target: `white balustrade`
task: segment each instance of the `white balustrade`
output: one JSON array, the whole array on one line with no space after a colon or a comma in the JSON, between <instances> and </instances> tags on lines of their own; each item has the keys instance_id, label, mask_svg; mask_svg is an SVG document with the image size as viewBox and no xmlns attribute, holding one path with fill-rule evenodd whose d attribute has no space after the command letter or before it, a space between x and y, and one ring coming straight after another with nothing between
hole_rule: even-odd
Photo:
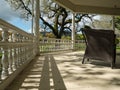
<instances>
[{"instance_id":1,"label":"white balustrade","mask_svg":"<svg viewBox=\"0 0 120 90\"><path fill-rule=\"evenodd\" d=\"M80 46L82 45L80 44L86 44L83 42L80 41L82 40L77 40L73 41L76 42L74 44L74 48L71 46L73 46L71 42L73 42L71 40L57 39L52 39L48 38L50 39L46 38L48 39L44 38L40 41L40 46L39 44L40 48L40 52L50 52L55 51L68 50L81 50L86 47L82 47L82 46L86 46L84 45Z\"/></svg>"},{"instance_id":2,"label":"white balustrade","mask_svg":"<svg viewBox=\"0 0 120 90\"><path fill-rule=\"evenodd\" d=\"M3 85L5 82L5 84L9 84L14 78L15 77L21 72L24 68L36 55L36 49L34 45L35 45L34 42L36 42L34 38L35 38L34 36L14 26L8 23L1 19L0 20L0 32L2 32L2 36L0 38L3 37L2 38L2 40L0 39L0 57L1 55L0 60L0 90L2 90L8 85Z\"/></svg>"}]
</instances>

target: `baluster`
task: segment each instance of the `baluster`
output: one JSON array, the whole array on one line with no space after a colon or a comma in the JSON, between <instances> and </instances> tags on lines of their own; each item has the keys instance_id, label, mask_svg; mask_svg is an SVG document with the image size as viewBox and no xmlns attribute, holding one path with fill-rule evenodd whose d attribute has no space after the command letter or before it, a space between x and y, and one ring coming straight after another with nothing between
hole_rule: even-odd
<instances>
[{"instance_id":1,"label":"baluster","mask_svg":"<svg viewBox=\"0 0 120 90\"><path fill-rule=\"evenodd\" d=\"M17 60L16 51L16 46L14 44L13 49L12 53L13 51L12 55L13 59L12 66L13 71L17 70L16 69L16 58ZM14 33L12 33L12 42L15 43L16 41L16 34Z\"/></svg>"},{"instance_id":2,"label":"baluster","mask_svg":"<svg viewBox=\"0 0 120 90\"><path fill-rule=\"evenodd\" d=\"M32 45L28 44L28 60L30 60L32 55L31 54L32 51L31 46ZM28 41L30 44L30 38L28 36Z\"/></svg>"},{"instance_id":3,"label":"baluster","mask_svg":"<svg viewBox=\"0 0 120 90\"><path fill-rule=\"evenodd\" d=\"M8 74L8 49L7 51L8 48L5 44L2 48L2 61L1 59L2 63L1 61L2 65L2 69L1 78L3 79L7 78ZM6 43L8 42L8 32L6 28L3 28L2 35L2 41Z\"/></svg>"},{"instance_id":4,"label":"baluster","mask_svg":"<svg viewBox=\"0 0 120 90\"><path fill-rule=\"evenodd\" d=\"M33 41L34 43L34 38L32 38L31 45L32 49L32 53L31 54L33 55L32 59L34 59L34 48Z\"/></svg>"},{"instance_id":5,"label":"baluster","mask_svg":"<svg viewBox=\"0 0 120 90\"><path fill-rule=\"evenodd\" d=\"M28 59L28 43L27 43L25 48L25 52L26 62ZM27 40L27 37L25 38L26 42L29 42Z\"/></svg>"},{"instance_id":6,"label":"baluster","mask_svg":"<svg viewBox=\"0 0 120 90\"><path fill-rule=\"evenodd\" d=\"M64 44L65 46L64 40L62 40L62 46L63 50L66 50Z\"/></svg>"},{"instance_id":7,"label":"baluster","mask_svg":"<svg viewBox=\"0 0 120 90\"><path fill-rule=\"evenodd\" d=\"M22 44L20 49L21 55L21 64L24 64L24 53L23 46Z\"/></svg>"},{"instance_id":8,"label":"baluster","mask_svg":"<svg viewBox=\"0 0 120 90\"><path fill-rule=\"evenodd\" d=\"M21 45L19 45L18 48L18 58L19 66L23 65L22 64L22 52L21 47L22 49ZM20 44L21 42L22 42L20 33L18 37L19 39Z\"/></svg>"},{"instance_id":9,"label":"baluster","mask_svg":"<svg viewBox=\"0 0 120 90\"><path fill-rule=\"evenodd\" d=\"M23 44L22 47L22 62L24 65L25 61L25 44ZM22 43L25 43L25 37L23 35L22 39Z\"/></svg>"},{"instance_id":10,"label":"baluster","mask_svg":"<svg viewBox=\"0 0 120 90\"><path fill-rule=\"evenodd\" d=\"M8 70L10 75L13 71L12 68L12 61L13 63L12 54L12 45L10 45L8 49L9 49L8 54L8 58L9 66ZM12 42L12 35L10 33L8 41L11 42Z\"/></svg>"},{"instance_id":11,"label":"baluster","mask_svg":"<svg viewBox=\"0 0 120 90\"><path fill-rule=\"evenodd\" d=\"M30 51L31 53L30 49L30 45L28 44L27 52L28 60L30 59Z\"/></svg>"},{"instance_id":12,"label":"baluster","mask_svg":"<svg viewBox=\"0 0 120 90\"><path fill-rule=\"evenodd\" d=\"M33 39L33 47L34 51L33 49L34 55L35 57L36 55L36 51L35 40L35 36ZM42 46L41 45L41 47L42 47ZM42 51L42 48L41 49Z\"/></svg>"},{"instance_id":13,"label":"baluster","mask_svg":"<svg viewBox=\"0 0 120 90\"><path fill-rule=\"evenodd\" d=\"M51 39L50 42L50 51L53 51L53 44Z\"/></svg>"},{"instance_id":14,"label":"baluster","mask_svg":"<svg viewBox=\"0 0 120 90\"><path fill-rule=\"evenodd\" d=\"M27 62L28 58L28 44L26 44L25 49L25 59ZM27 42L27 37L25 37L25 41Z\"/></svg>"},{"instance_id":15,"label":"baluster","mask_svg":"<svg viewBox=\"0 0 120 90\"><path fill-rule=\"evenodd\" d=\"M30 51L29 44L27 44L27 60L31 59L30 58L29 53L30 53L29 49ZM27 43L29 43L29 38L27 36Z\"/></svg>"},{"instance_id":16,"label":"baluster","mask_svg":"<svg viewBox=\"0 0 120 90\"><path fill-rule=\"evenodd\" d=\"M23 65L25 61L24 54L24 43L21 47L21 55L22 59L22 63Z\"/></svg>"},{"instance_id":17,"label":"baluster","mask_svg":"<svg viewBox=\"0 0 120 90\"><path fill-rule=\"evenodd\" d=\"M26 55L27 59L25 60L29 60L29 45L27 43L26 51Z\"/></svg>"},{"instance_id":18,"label":"baluster","mask_svg":"<svg viewBox=\"0 0 120 90\"><path fill-rule=\"evenodd\" d=\"M28 60L30 60L32 55L31 56L31 51L30 44L28 44ZM30 43L30 38L28 36L28 43Z\"/></svg>"},{"instance_id":19,"label":"baluster","mask_svg":"<svg viewBox=\"0 0 120 90\"><path fill-rule=\"evenodd\" d=\"M2 56L1 47L0 48L0 84L1 82L1 76L2 66L1 63L2 65L1 60Z\"/></svg>"},{"instance_id":20,"label":"baluster","mask_svg":"<svg viewBox=\"0 0 120 90\"><path fill-rule=\"evenodd\" d=\"M25 45L24 48L24 57L25 63L27 61L26 50L26 46L28 45Z\"/></svg>"},{"instance_id":21,"label":"baluster","mask_svg":"<svg viewBox=\"0 0 120 90\"><path fill-rule=\"evenodd\" d=\"M30 47L31 51L31 53L30 54L32 60L34 56L33 53L32 41ZM31 49L31 47L32 47L32 48Z\"/></svg>"},{"instance_id":22,"label":"baluster","mask_svg":"<svg viewBox=\"0 0 120 90\"><path fill-rule=\"evenodd\" d=\"M22 63L22 45L20 44L19 47L19 64L21 67ZM19 43L21 43L22 43L22 38L21 37L23 36L19 35Z\"/></svg>"},{"instance_id":23,"label":"baluster","mask_svg":"<svg viewBox=\"0 0 120 90\"><path fill-rule=\"evenodd\" d=\"M67 44L65 39L64 41L64 47L66 51L67 49L66 44Z\"/></svg>"},{"instance_id":24,"label":"baluster","mask_svg":"<svg viewBox=\"0 0 120 90\"><path fill-rule=\"evenodd\" d=\"M16 65L18 69L20 65L19 64L19 46L17 43L16 48ZM16 35L16 42L18 43L19 41L18 32Z\"/></svg>"},{"instance_id":25,"label":"baluster","mask_svg":"<svg viewBox=\"0 0 120 90\"><path fill-rule=\"evenodd\" d=\"M23 62L24 64L26 60L25 49L26 45L24 45L23 48Z\"/></svg>"}]
</instances>

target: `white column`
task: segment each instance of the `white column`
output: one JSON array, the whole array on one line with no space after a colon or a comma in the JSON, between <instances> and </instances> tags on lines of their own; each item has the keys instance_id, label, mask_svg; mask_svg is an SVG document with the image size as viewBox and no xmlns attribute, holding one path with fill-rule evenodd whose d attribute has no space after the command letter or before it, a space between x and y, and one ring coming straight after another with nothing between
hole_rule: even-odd
<instances>
[{"instance_id":1,"label":"white column","mask_svg":"<svg viewBox=\"0 0 120 90\"><path fill-rule=\"evenodd\" d=\"M115 16L112 16L112 28L115 32L115 20L114 22Z\"/></svg>"},{"instance_id":2,"label":"white column","mask_svg":"<svg viewBox=\"0 0 120 90\"><path fill-rule=\"evenodd\" d=\"M39 4L40 4L39 0L36 0L35 5L36 5L35 8L35 24L34 31L35 29L34 34L36 38L35 43L36 41L36 46L37 52L36 50L37 55L39 55L39 51L40 53L39 48L39 34L40 36L39 32L40 34L39 29L39 20L40 12L40 8Z\"/></svg>"},{"instance_id":3,"label":"white column","mask_svg":"<svg viewBox=\"0 0 120 90\"><path fill-rule=\"evenodd\" d=\"M72 35L71 33L72 37L71 35L72 45L72 49L74 49L75 37L75 13L73 13L72 16Z\"/></svg>"},{"instance_id":4,"label":"white column","mask_svg":"<svg viewBox=\"0 0 120 90\"><path fill-rule=\"evenodd\" d=\"M33 31L34 27L33 29L34 25L34 0L32 0L32 25L31 29L32 27L31 32L33 35Z\"/></svg>"}]
</instances>

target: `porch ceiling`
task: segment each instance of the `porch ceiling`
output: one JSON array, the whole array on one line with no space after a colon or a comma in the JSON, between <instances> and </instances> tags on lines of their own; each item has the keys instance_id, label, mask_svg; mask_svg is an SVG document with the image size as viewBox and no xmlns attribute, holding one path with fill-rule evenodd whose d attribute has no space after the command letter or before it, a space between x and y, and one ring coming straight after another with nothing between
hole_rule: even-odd
<instances>
[{"instance_id":1,"label":"porch ceiling","mask_svg":"<svg viewBox=\"0 0 120 90\"><path fill-rule=\"evenodd\" d=\"M64 7L69 9L74 12L78 13L79 12L84 13L88 13L101 14L116 15L120 15L120 0L55 0L58 4Z\"/></svg>"}]
</instances>

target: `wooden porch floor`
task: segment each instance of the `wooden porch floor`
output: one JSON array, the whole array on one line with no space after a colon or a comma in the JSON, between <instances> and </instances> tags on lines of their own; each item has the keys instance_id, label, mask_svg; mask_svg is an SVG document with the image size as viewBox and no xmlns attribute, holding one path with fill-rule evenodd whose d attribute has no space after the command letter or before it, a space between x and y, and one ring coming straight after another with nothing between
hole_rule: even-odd
<instances>
[{"instance_id":1,"label":"wooden porch floor","mask_svg":"<svg viewBox=\"0 0 120 90\"><path fill-rule=\"evenodd\" d=\"M120 90L120 63L118 62L120 59L120 57L117 57L117 68L115 69L111 69L110 65L107 63L103 62L99 62L93 61L90 63L85 64L81 64L82 56L83 56L83 52L61 52L63 53L53 54L46 54L35 58L23 72L19 74L16 78L5 90Z\"/></svg>"}]
</instances>

